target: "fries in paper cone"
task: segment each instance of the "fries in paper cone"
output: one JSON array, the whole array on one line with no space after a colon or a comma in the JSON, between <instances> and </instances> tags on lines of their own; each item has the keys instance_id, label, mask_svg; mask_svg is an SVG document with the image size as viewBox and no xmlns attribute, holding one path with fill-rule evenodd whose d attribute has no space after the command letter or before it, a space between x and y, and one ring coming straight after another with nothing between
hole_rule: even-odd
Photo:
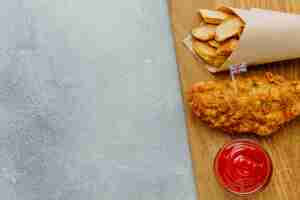
<instances>
[{"instance_id":1,"label":"fries in paper cone","mask_svg":"<svg viewBox=\"0 0 300 200\"><path fill-rule=\"evenodd\" d=\"M204 23L200 26L192 30L192 37L189 42L184 41L187 46L199 57L206 62L205 67L212 73L229 70L230 66L244 63L248 66L292 59L300 58L300 15L285 13L254 8L248 10L233 8L223 6L215 10L200 9L199 13Z\"/></svg>"}]
</instances>

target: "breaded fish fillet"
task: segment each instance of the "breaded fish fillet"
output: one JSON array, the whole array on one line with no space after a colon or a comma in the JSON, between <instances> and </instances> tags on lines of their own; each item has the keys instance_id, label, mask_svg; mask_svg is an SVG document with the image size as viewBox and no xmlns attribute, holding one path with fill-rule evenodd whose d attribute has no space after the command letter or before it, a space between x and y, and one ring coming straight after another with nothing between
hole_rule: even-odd
<instances>
[{"instance_id":1,"label":"breaded fish fillet","mask_svg":"<svg viewBox=\"0 0 300 200\"><path fill-rule=\"evenodd\" d=\"M216 81L200 82L194 85L189 93L188 101L192 110L199 118L208 123L209 126L222 129L226 132L233 133L255 133L259 135L268 135L276 131L285 123L297 117L300 113L300 81L294 81L286 80L282 77L268 72L264 76L260 76L249 78L241 78L234 83L232 80L222 81Z\"/></svg>"}]
</instances>

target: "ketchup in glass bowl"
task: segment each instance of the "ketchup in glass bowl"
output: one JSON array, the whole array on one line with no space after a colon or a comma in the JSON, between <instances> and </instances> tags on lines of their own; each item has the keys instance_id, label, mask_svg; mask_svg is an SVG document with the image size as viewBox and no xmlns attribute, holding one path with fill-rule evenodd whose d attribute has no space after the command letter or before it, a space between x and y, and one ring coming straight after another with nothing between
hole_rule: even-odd
<instances>
[{"instance_id":1,"label":"ketchup in glass bowl","mask_svg":"<svg viewBox=\"0 0 300 200\"><path fill-rule=\"evenodd\" d=\"M238 139L224 145L218 152L214 162L214 171L219 183L227 190L235 194L240 195L248 195L262 190L268 183L272 174L272 162L268 154L259 144L254 141L246 139Z\"/></svg>"}]
</instances>

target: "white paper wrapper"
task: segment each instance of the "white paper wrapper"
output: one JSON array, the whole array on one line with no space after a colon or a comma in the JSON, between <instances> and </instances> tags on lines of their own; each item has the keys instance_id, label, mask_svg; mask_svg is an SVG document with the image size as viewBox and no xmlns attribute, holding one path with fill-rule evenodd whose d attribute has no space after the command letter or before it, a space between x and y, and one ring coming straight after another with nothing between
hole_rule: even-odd
<instances>
[{"instance_id":1,"label":"white paper wrapper","mask_svg":"<svg viewBox=\"0 0 300 200\"><path fill-rule=\"evenodd\" d=\"M205 67L212 73L229 70L230 66L245 63L249 66L254 65L298 58L300 57L300 15L291 14L254 8L249 10L225 7L224 6L217 9L224 10L235 13L237 15L244 21L246 25L239 41L239 46L231 55L223 65L219 68L206 64Z\"/></svg>"}]
</instances>

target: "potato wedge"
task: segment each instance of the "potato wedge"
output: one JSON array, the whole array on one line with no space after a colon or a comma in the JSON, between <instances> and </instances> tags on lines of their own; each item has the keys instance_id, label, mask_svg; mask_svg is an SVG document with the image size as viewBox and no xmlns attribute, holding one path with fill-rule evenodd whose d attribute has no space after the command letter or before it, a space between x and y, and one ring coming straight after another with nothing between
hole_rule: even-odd
<instances>
[{"instance_id":1,"label":"potato wedge","mask_svg":"<svg viewBox=\"0 0 300 200\"><path fill-rule=\"evenodd\" d=\"M201 57L206 63L214 65L214 61L217 56L216 51L216 49L210 46L206 43L199 41L193 41L193 48L197 55Z\"/></svg>"},{"instance_id":2,"label":"potato wedge","mask_svg":"<svg viewBox=\"0 0 300 200\"><path fill-rule=\"evenodd\" d=\"M209 40L208 43L209 45L215 48L219 48L221 46L220 43L215 40Z\"/></svg>"},{"instance_id":3,"label":"potato wedge","mask_svg":"<svg viewBox=\"0 0 300 200\"><path fill-rule=\"evenodd\" d=\"M205 9L200 9L199 12L201 16L206 23L213 24L220 24L226 19L230 17L231 15L228 14L224 12L220 11L211 10Z\"/></svg>"},{"instance_id":4,"label":"potato wedge","mask_svg":"<svg viewBox=\"0 0 300 200\"><path fill-rule=\"evenodd\" d=\"M217 27L216 32L215 40L219 42L225 41L225 40L230 38L234 36L240 35L244 26L244 24L240 18L238 17L232 17L226 20Z\"/></svg>"},{"instance_id":5,"label":"potato wedge","mask_svg":"<svg viewBox=\"0 0 300 200\"><path fill-rule=\"evenodd\" d=\"M238 47L238 40L236 38L232 38L230 39L225 41L221 43L221 45L217 50L217 55L221 55L228 56Z\"/></svg>"},{"instance_id":6,"label":"potato wedge","mask_svg":"<svg viewBox=\"0 0 300 200\"><path fill-rule=\"evenodd\" d=\"M200 52L200 54L205 55L211 57L215 57L217 56L216 51L218 51L214 48L208 45L207 43L199 41L193 41L193 48L197 53Z\"/></svg>"},{"instance_id":7,"label":"potato wedge","mask_svg":"<svg viewBox=\"0 0 300 200\"><path fill-rule=\"evenodd\" d=\"M226 56L217 56L214 60L214 61L213 65L217 67L219 67L224 64L228 57Z\"/></svg>"},{"instance_id":8,"label":"potato wedge","mask_svg":"<svg viewBox=\"0 0 300 200\"><path fill-rule=\"evenodd\" d=\"M215 37L216 27L218 26L206 24L204 25L203 25L199 27L193 29L192 31L192 35L197 39L203 41L207 41L213 39Z\"/></svg>"}]
</instances>

